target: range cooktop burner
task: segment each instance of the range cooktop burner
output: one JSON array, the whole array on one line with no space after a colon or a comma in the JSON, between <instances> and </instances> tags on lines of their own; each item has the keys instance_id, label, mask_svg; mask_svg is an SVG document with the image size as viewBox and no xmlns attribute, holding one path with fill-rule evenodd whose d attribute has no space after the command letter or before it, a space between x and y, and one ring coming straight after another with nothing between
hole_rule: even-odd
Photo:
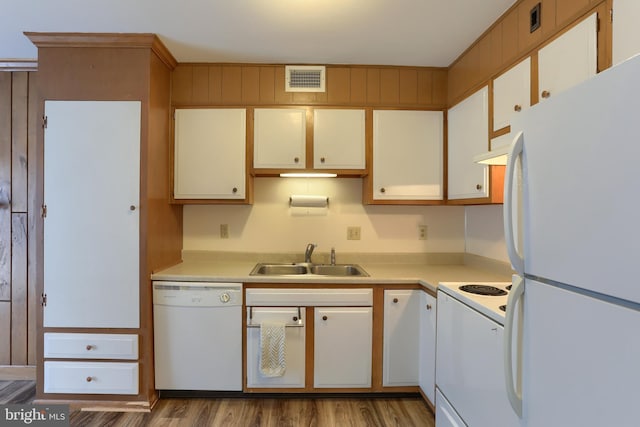
<instances>
[{"instance_id":1,"label":"range cooktop burner","mask_svg":"<svg viewBox=\"0 0 640 427\"><path fill-rule=\"evenodd\" d=\"M479 295L492 296L500 296L507 295L506 291L493 286L486 285L472 284L463 285L458 288L461 290L470 293Z\"/></svg>"},{"instance_id":2,"label":"range cooktop burner","mask_svg":"<svg viewBox=\"0 0 640 427\"><path fill-rule=\"evenodd\" d=\"M506 312L506 305L503 305L499 306L499 309L502 311Z\"/></svg>"}]
</instances>

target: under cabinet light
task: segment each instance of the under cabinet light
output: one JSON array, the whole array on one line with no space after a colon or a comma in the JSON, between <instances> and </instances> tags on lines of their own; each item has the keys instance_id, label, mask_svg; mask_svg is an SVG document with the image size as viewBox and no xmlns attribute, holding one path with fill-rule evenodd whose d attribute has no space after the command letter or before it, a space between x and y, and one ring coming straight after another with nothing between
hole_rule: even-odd
<instances>
[{"instance_id":1,"label":"under cabinet light","mask_svg":"<svg viewBox=\"0 0 640 427\"><path fill-rule=\"evenodd\" d=\"M337 173L282 173L281 172L280 177L295 178L332 178L337 177Z\"/></svg>"}]
</instances>

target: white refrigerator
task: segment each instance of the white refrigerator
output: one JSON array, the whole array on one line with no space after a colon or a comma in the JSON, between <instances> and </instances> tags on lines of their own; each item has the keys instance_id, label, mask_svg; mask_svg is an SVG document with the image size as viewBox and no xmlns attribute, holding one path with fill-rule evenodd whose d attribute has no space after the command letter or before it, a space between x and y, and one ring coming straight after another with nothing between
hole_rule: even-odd
<instances>
[{"instance_id":1,"label":"white refrigerator","mask_svg":"<svg viewBox=\"0 0 640 427\"><path fill-rule=\"evenodd\" d=\"M517 273L509 298L505 327L505 373L511 403L523 426L538 427L640 426L640 57L635 57L523 112L512 124L513 139L505 180L505 233L510 260Z\"/></svg>"}]
</instances>

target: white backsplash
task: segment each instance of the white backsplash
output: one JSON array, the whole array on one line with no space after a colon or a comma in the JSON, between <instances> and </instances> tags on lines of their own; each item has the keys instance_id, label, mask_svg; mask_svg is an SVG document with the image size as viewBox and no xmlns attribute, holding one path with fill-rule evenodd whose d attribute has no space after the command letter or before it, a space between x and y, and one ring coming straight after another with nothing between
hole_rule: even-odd
<instances>
[{"instance_id":1,"label":"white backsplash","mask_svg":"<svg viewBox=\"0 0 640 427\"><path fill-rule=\"evenodd\" d=\"M503 223L503 205L472 206L467 206L465 209L466 222L465 229L465 252L478 255L500 261L509 262L505 243Z\"/></svg>"},{"instance_id":2,"label":"white backsplash","mask_svg":"<svg viewBox=\"0 0 640 427\"><path fill-rule=\"evenodd\" d=\"M247 206L225 205L185 205L184 210L183 250L269 252L302 252L308 242L318 243L318 252L328 252L334 246L338 252L394 253L453 252L460 253L465 251L465 208L460 206L371 206L362 204L362 178L255 178L254 183L254 204ZM328 210L316 214L303 215L289 207L289 198L291 194L310 195L323 195L329 197ZM361 226L361 240L347 240L347 229L351 226ZM220 224L229 224L229 239L220 239ZM427 225L427 240L418 240L418 225Z\"/></svg>"}]
</instances>

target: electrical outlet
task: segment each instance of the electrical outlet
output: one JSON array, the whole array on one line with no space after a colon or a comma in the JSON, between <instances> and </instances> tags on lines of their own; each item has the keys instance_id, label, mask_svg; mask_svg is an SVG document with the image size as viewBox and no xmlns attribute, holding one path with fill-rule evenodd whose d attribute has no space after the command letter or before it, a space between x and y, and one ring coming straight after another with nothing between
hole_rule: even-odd
<instances>
[{"instance_id":1,"label":"electrical outlet","mask_svg":"<svg viewBox=\"0 0 640 427\"><path fill-rule=\"evenodd\" d=\"M228 239L229 237L229 225L227 224L220 224L220 238L223 239Z\"/></svg>"},{"instance_id":2,"label":"electrical outlet","mask_svg":"<svg viewBox=\"0 0 640 427\"><path fill-rule=\"evenodd\" d=\"M418 228L418 239L421 240L427 240L427 226L425 225L419 225Z\"/></svg>"},{"instance_id":3,"label":"electrical outlet","mask_svg":"<svg viewBox=\"0 0 640 427\"><path fill-rule=\"evenodd\" d=\"M357 226L349 226L351 227L347 227L347 240L360 240L361 238L361 228Z\"/></svg>"}]
</instances>

